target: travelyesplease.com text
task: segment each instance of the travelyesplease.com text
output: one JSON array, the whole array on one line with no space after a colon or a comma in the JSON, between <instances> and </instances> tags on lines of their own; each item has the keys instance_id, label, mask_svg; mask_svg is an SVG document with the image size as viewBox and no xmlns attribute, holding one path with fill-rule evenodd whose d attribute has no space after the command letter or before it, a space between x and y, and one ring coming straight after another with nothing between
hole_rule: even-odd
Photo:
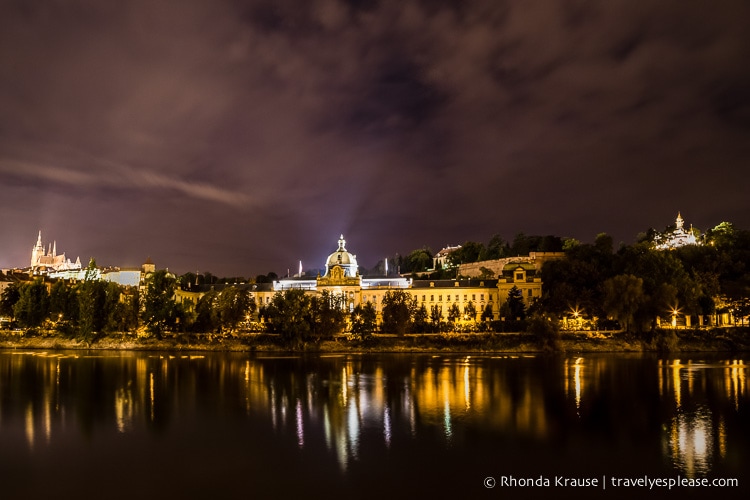
<instances>
[{"instance_id":1,"label":"travelyesplease.com text","mask_svg":"<svg viewBox=\"0 0 750 500\"><path fill-rule=\"evenodd\" d=\"M504 475L497 478L489 476L484 479L484 487L489 488L546 488L551 487L574 488L600 488L604 490L622 488L646 488L650 490L664 488L670 490L676 488L726 487L733 488L739 487L739 480L734 478L683 477L679 475L675 477L651 477L647 475L634 477L618 476L613 475L572 477L563 475L547 476L542 475L534 477L521 477L510 475Z\"/></svg>"}]
</instances>

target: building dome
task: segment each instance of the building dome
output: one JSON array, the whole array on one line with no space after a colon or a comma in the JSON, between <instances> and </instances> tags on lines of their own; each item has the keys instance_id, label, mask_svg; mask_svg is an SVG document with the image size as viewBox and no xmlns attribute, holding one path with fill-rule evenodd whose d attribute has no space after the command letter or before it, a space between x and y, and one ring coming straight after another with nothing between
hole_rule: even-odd
<instances>
[{"instance_id":1,"label":"building dome","mask_svg":"<svg viewBox=\"0 0 750 500\"><path fill-rule=\"evenodd\" d=\"M344 271L343 275L347 277L355 277L357 274L358 266L356 256L346 250L343 236L342 234L338 242L338 249L329 256L326 263L326 276L330 276L332 269L337 266L341 267Z\"/></svg>"}]
</instances>

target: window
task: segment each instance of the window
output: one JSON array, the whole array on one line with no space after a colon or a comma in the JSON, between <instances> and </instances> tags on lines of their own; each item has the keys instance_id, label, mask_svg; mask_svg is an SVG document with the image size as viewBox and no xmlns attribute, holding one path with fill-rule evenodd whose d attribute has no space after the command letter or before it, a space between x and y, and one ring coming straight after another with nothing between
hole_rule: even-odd
<instances>
[{"instance_id":1,"label":"window","mask_svg":"<svg viewBox=\"0 0 750 500\"><path fill-rule=\"evenodd\" d=\"M434 301L434 295L431 295L430 297L430 301Z\"/></svg>"},{"instance_id":2,"label":"window","mask_svg":"<svg viewBox=\"0 0 750 500\"><path fill-rule=\"evenodd\" d=\"M533 293L532 289L528 289L528 294L527 294L530 299L532 296L532 291Z\"/></svg>"},{"instance_id":3,"label":"window","mask_svg":"<svg viewBox=\"0 0 750 500\"><path fill-rule=\"evenodd\" d=\"M468 295L464 294L464 298L463 298L465 302L467 300L467 296Z\"/></svg>"},{"instance_id":4,"label":"window","mask_svg":"<svg viewBox=\"0 0 750 500\"><path fill-rule=\"evenodd\" d=\"M484 299L484 294L480 294L480 301L482 301L483 303Z\"/></svg>"},{"instance_id":5,"label":"window","mask_svg":"<svg viewBox=\"0 0 750 500\"><path fill-rule=\"evenodd\" d=\"M438 301L442 302L443 298L442 297L444 296L440 295L439 294Z\"/></svg>"},{"instance_id":6,"label":"window","mask_svg":"<svg viewBox=\"0 0 750 500\"><path fill-rule=\"evenodd\" d=\"M516 281L522 281L524 278L523 273L516 273L515 278Z\"/></svg>"},{"instance_id":7,"label":"window","mask_svg":"<svg viewBox=\"0 0 750 500\"><path fill-rule=\"evenodd\" d=\"M447 296L447 301L450 302L451 300L451 296L449 293Z\"/></svg>"},{"instance_id":8,"label":"window","mask_svg":"<svg viewBox=\"0 0 750 500\"><path fill-rule=\"evenodd\" d=\"M426 296L424 295L422 295L422 302L425 302L426 300Z\"/></svg>"},{"instance_id":9,"label":"window","mask_svg":"<svg viewBox=\"0 0 750 500\"><path fill-rule=\"evenodd\" d=\"M472 301L475 301L476 299L476 294L472 294Z\"/></svg>"},{"instance_id":10,"label":"window","mask_svg":"<svg viewBox=\"0 0 750 500\"><path fill-rule=\"evenodd\" d=\"M455 297L455 301L457 302L459 301L459 297L458 293Z\"/></svg>"}]
</instances>

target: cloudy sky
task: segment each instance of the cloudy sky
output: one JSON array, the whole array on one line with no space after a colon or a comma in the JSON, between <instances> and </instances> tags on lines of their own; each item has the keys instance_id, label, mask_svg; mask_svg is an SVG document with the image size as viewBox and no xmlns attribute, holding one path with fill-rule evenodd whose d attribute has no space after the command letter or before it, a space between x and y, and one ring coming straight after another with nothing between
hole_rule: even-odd
<instances>
[{"instance_id":1,"label":"cloudy sky","mask_svg":"<svg viewBox=\"0 0 750 500\"><path fill-rule=\"evenodd\" d=\"M688 223L705 230L725 220L750 230L750 29L750 3L744 0L712 2L658 1L499 1L313 0L309 1L167 0L0 0L0 267L27 266L39 230L70 257L95 258L102 265L139 265L150 255L159 268L248 276L271 271L322 266L342 232L362 265L370 267L385 256L472 240L485 242L496 232L510 240L519 231L592 240L598 232L609 232L616 240L631 243L638 232L672 223L679 209Z\"/></svg>"}]
</instances>

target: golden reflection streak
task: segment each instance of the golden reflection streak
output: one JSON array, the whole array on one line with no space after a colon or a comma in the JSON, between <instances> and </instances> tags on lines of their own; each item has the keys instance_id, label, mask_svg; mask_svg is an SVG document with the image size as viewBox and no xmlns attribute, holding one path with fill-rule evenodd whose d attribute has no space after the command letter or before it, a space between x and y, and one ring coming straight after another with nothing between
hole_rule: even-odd
<instances>
[{"instance_id":1,"label":"golden reflection streak","mask_svg":"<svg viewBox=\"0 0 750 500\"><path fill-rule=\"evenodd\" d=\"M25 432L29 448L33 450L35 438L34 419L34 414L33 403L29 403L27 406L25 418Z\"/></svg>"},{"instance_id":2,"label":"golden reflection streak","mask_svg":"<svg viewBox=\"0 0 750 500\"><path fill-rule=\"evenodd\" d=\"M575 362L574 380L575 386L575 395L576 407L580 411L582 388L582 371L583 357L578 357Z\"/></svg>"},{"instance_id":3,"label":"golden reflection streak","mask_svg":"<svg viewBox=\"0 0 750 500\"><path fill-rule=\"evenodd\" d=\"M468 361L464 368L464 388L465 408L467 411L471 409L471 396L470 381L469 366Z\"/></svg>"},{"instance_id":4,"label":"golden reflection streak","mask_svg":"<svg viewBox=\"0 0 750 500\"><path fill-rule=\"evenodd\" d=\"M678 409L681 407L681 385L680 370L682 366L679 359L675 359L671 366L672 372L672 381L675 398L676 405Z\"/></svg>"}]
</instances>

